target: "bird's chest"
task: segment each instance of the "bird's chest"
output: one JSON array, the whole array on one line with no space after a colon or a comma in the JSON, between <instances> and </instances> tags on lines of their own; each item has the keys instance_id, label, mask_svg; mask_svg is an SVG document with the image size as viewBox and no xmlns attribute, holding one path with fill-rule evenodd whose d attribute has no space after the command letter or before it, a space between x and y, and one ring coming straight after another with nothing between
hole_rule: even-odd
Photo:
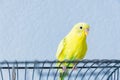
<instances>
[{"instance_id":1,"label":"bird's chest","mask_svg":"<svg viewBox=\"0 0 120 80\"><path fill-rule=\"evenodd\" d=\"M67 53L74 55L76 53L81 53L81 52L84 48L86 44L87 43L83 40L79 39L71 39L71 41L70 39L66 45Z\"/></svg>"},{"instance_id":2,"label":"bird's chest","mask_svg":"<svg viewBox=\"0 0 120 80\"><path fill-rule=\"evenodd\" d=\"M69 36L70 37L66 39L66 45L64 50L65 58L68 59L74 59L72 60L76 59L80 59L84 57L86 50L86 38L84 36L80 37L79 37L75 35L73 36L75 37Z\"/></svg>"}]
</instances>

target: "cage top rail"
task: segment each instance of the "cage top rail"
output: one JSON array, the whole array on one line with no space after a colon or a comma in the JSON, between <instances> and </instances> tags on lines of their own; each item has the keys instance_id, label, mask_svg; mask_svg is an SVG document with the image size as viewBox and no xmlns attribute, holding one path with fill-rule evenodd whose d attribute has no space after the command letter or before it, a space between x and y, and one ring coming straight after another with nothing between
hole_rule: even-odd
<instances>
[{"instance_id":1,"label":"cage top rail","mask_svg":"<svg viewBox=\"0 0 120 80\"><path fill-rule=\"evenodd\" d=\"M16 61L18 60L14 61L10 61L4 60L5 61L0 61L0 64L7 64L5 63L13 64L17 64L15 63L20 64L26 64L24 63L28 64L39 63L120 63L120 60L114 59L110 60L106 59L98 60L100 59L87 60L89 59L86 59L82 60L76 60L72 61L68 60L62 61L55 60L53 61L48 60L40 61L37 60L33 61Z\"/></svg>"},{"instance_id":2,"label":"cage top rail","mask_svg":"<svg viewBox=\"0 0 120 80\"><path fill-rule=\"evenodd\" d=\"M76 68L99 68L97 67L102 68L115 68L115 67L120 68L120 60L106 60L108 59L100 60L95 59L93 60L83 60L79 61L81 60L71 61L68 60L64 61L56 61L58 60L51 61L47 60L43 61L36 61L38 60L34 61L4 61L0 62L0 69L12 69L14 67L16 69L27 69L25 68L30 69L60 69L63 67L61 66L57 66L54 64L60 63L60 65L64 64L65 63L76 63L76 65L77 63ZM43 66L35 66L37 65L40 64L45 65ZM69 66L66 68L69 69L74 68ZM85 65L87 66L79 65L77 64L87 64ZM106 64L113 64L111 65L107 65L108 66L106 67L106 65L103 65ZM47 66L49 65L45 66L47 64L51 65L53 66ZM86 65L88 64L90 64L90 65ZM115 64L117 65L112 65ZM95 65L96 64L98 65Z\"/></svg>"}]
</instances>

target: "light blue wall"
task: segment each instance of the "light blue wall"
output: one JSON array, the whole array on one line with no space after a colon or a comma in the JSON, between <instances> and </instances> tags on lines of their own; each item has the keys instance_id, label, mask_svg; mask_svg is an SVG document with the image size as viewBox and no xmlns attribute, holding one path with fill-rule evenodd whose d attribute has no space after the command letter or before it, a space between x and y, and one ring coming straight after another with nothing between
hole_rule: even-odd
<instances>
[{"instance_id":1,"label":"light blue wall","mask_svg":"<svg viewBox=\"0 0 120 80\"><path fill-rule=\"evenodd\" d=\"M86 22L91 25L90 32L90 33L87 39L88 45L88 50L87 54L86 59L120 59L120 1L118 0L0 0L0 60L44 60L46 59L51 60L55 60L55 54L57 47L57 46L60 41L71 29L73 25L79 22Z\"/></svg>"}]
</instances>

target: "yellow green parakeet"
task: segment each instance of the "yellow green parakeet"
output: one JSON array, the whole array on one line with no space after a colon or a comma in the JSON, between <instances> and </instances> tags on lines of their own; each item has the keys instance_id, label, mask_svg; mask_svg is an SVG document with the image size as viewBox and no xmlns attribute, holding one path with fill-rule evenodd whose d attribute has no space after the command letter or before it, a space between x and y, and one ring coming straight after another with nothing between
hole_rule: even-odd
<instances>
[{"instance_id":1,"label":"yellow green parakeet","mask_svg":"<svg viewBox=\"0 0 120 80\"><path fill-rule=\"evenodd\" d=\"M70 60L82 60L84 57L86 53L87 49L86 37L87 37L89 30L89 25L86 23L77 23L77 24L73 26L72 30L63 38L58 46L57 53L56 52L56 57L59 61ZM59 80L64 80L65 75L62 74L66 71L63 70L59 70L60 74L60 76ZM68 66L70 64L65 63L67 64L61 64L61 65L63 68Z\"/></svg>"}]
</instances>

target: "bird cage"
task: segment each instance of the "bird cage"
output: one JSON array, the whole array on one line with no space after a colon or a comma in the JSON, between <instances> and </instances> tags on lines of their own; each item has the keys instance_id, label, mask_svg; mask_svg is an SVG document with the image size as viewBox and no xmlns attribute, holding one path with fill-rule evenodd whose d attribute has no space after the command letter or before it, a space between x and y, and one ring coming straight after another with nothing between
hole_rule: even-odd
<instances>
[{"instance_id":1,"label":"bird cage","mask_svg":"<svg viewBox=\"0 0 120 80\"><path fill-rule=\"evenodd\" d=\"M120 80L120 60L90 60L74 61L50 61L47 60L43 61L12 61L14 62L4 61L0 62L0 80L59 80L59 69L63 69L62 68L61 66L56 66L57 62L58 63L61 65L65 63L74 63L76 68L75 70L68 66L67 68L69 72L67 76L63 79L66 80Z\"/></svg>"}]
</instances>

